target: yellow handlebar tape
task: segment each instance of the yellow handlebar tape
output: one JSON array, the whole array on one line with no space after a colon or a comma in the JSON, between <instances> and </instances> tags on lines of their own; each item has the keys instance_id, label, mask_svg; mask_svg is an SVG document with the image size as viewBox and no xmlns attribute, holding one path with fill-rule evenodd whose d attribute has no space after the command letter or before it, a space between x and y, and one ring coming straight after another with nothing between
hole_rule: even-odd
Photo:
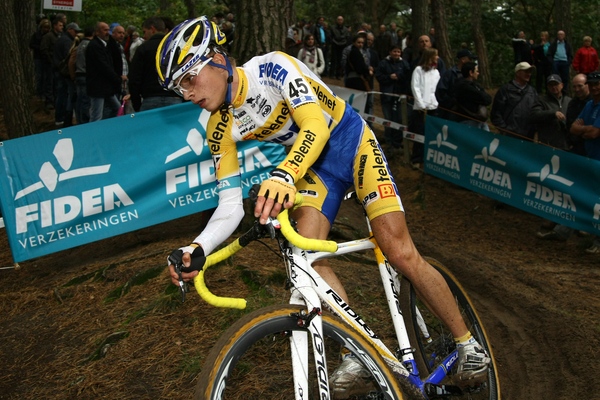
<instances>
[{"instance_id":1,"label":"yellow handlebar tape","mask_svg":"<svg viewBox=\"0 0 600 400\"><path fill-rule=\"evenodd\" d=\"M245 299L237 298L220 297L212 294L206 286L204 278L204 273L209 267L230 257L242 248L237 238L234 242L207 257L204 268L194 279L194 285L198 293L207 303L216 307L245 309L247 303ZM305 238L298 234L291 225L289 218L289 211L286 209L279 214L278 219L281 225L281 231L288 241L297 247L305 250L314 251L335 252L338 247L336 242L332 241ZM297 192L295 202L295 207L299 206L302 202L302 195Z\"/></svg>"},{"instance_id":2,"label":"yellow handlebar tape","mask_svg":"<svg viewBox=\"0 0 600 400\"><path fill-rule=\"evenodd\" d=\"M204 268L194 279L194 287L201 297L209 304L216 307L226 308L245 309L247 303L245 299L239 298L220 297L212 294L206 286L204 278L204 272L211 266L228 258L241 249L242 247L239 243L239 239L236 239L234 242L218 251L208 256L205 263Z\"/></svg>"}]
</instances>

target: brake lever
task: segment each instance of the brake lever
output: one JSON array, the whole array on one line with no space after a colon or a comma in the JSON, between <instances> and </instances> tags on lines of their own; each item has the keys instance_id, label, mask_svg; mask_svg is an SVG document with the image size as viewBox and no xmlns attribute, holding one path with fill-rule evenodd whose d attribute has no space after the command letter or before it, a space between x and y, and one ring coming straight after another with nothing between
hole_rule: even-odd
<instances>
[{"instance_id":1,"label":"brake lever","mask_svg":"<svg viewBox=\"0 0 600 400\"><path fill-rule=\"evenodd\" d=\"M188 287L187 283L183 280L181 268L183 267L183 264L177 263L174 264L174 269L178 276L179 292L180 290L181 298L181 302L184 303L185 301L186 295L188 288Z\"/></svg>"}]
</instances>

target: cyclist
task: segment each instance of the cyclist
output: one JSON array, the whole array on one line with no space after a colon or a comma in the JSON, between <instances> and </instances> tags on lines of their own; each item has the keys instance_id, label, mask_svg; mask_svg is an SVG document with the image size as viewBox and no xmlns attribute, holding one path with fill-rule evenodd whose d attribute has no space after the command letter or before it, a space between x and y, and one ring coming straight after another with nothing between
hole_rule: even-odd
<instances>
[{"instance_id":1,"label":"cyclist","mask_svg":"<svg viewBox=\"0 0 600 400\"><path fill-rule=\"evenodd\" d=\"M293 213L300 235L311 238L326 239L346 191L353 185L371 221L375 238L391 264L410 280L423 298L451 330L459 348L459 362L455 376L469 383L486 374L490 359L468 330L442 276L420 256L409 234L400 197L384 155L373 133L363 119L302 63L281 52L274 52L253 58L241 67L235 67L222 47L226 37L205 16L178 24L162 41L157 52L157 67L160 81L163 86L212 113L207 125L207 139L216 168L219 203L207 226L189 245L174 251L169 259L182 260L187 267L200 268L206 256L231 235L243 217L242 193L236 142L243 140L271 141L291 147L284 161L271 172L270 178L262 182L254 212L261 223L266 223L268 217L276 217L282 209L291 207L297 190L304 195L304 204ZM346 398L365 390L365 380L370 376L365 368L348 352L339 368L331 377L334 398ZM315 268L346 302L348 296L336 275L326 262L320 262ZM172 282L178 285L178 277L173 265L169 265ZM196 276L198 272L188 270L181 275L187 281Z\"/></svg>"}]
</instances>

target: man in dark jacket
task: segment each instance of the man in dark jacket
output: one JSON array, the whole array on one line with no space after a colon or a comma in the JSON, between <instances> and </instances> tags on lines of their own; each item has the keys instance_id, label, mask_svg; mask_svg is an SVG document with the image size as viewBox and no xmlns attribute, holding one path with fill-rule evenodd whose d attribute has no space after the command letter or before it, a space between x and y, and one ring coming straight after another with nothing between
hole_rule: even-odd
<instances>
[{"instance_id":1,"label":"man in dark jacket","mask_svg":"<svg viewBox=\"0 0 600 400\"><path fill-rule=\"evenodd\" d=\"M571 64L573 60L573 54L571 46L565 39L565 32L561 30L558 30L556 39L551 44L548 49L548 57L552 63L553 73L559 75L564 84L563 93L568 93L568 84L570 77L569 73Z\"/></svg>"},{"instance_id":2,"label":"man in dark jacket","mask_svg":"<svg viewBox=\"0 0 600 400\"><path fill-rule=\"evenodd\" d=\"M68 65L67 61L77 33L82 31L76 23L72 22L67 25L64 33L59 37L54 46L53 53L54 64L58 66L55 74L56 90L55 117L55 125L59 126L63 125L67 127L72 125L73 111L73 106L75 98L75 85L68 72Z\"/></svg>"},{"instance_id":3,"label":"man in dark jacket","mask_svg":"<svg viewBox=\"0 0 600 400\"><path fill-rule=\"evenodd\" d=\"M330 78L340 79L343 74L343 69L344 67L341 62L342 58L342 54L345 47L350 44L350 31L344 24L344 20L343 16L337 16L336 23L331 29L331 39L332 45L331 64L329 72Z\"/></svg>"},{"instance_id":4,"label":"man in dark jacket","mask_svg":"<svg viewBox=\"0 0 600 400\"><path fill-rule=\"evenodd\" d=\"M502 134L520 139L533 139L535 132L529 119L532 107L538 102L538 96L537 92L529 83L532 74L535 68L526 62L521 62L515 66L515 72L514 79L501 87L495 95L491 113L491 122L499 129Z\"/></svg>"},{"instance_id":5,"label":"man in dark jacket","mask_svg":"<svg viewBox=\"0 0 600 400\"><path fill-rule=\"evenodd\" d=\"M547 93L540 96L538 101L533 107L531 113L531 121L536 124L539 142L543 143L562 150L568 150L567 138L568 134L566 120L566 112L571 98L562 94L563 83L559 75L553 74L547 78Z\"/></svg>"},{"instance_id":6,"label":"man in dark jacket","mask_svg":"<svg viewBox=\"0 0 600 400\"><path fill-rule=\"evenodd\" d=\"M155 58L158 47L165 34L165 25L162 19L158 17L151 17L144 21L142 26L145 42L139 46L135 53L130 67L129 78L130 91L132 104L135 111L142 111L181 103L182 99L173 92L164 90L159 84Z\"/></svg>"},{"instance_id":7,"label":"man in dark jacket","mask_svg":"<svg viewBox=\"0 0 600 400\"><path fill-rule=\"evenodd\" d=\"M400 94L409 95L409 81L411 72L409 64L401 58L401 50L399 45L393 45L390 50L388 56L379 62L375 74L380 86L381 96L381 106L385 119L395 122L400 122ZM384 132L384 136L387 144L395 148L399 148L402 144L402 132L385 125ZM387 95L384 93L391 93L397 96Z\"/></svg>"},{"instance_id":8,"label":"man in dark jacket","mask_svg":"<svg viewBox=\"0 0 600 400\"><path fill-rule=\"evenodd\" d=\"M487 120L487 112L483 113L479 112L480 108L485 107L485 112L492 101L491 96L485 91L483 87L476 82L479 75L478 65L471 61L467 61L461 67L461 73L462 79L458 80L454 88L457 107L457 121L467 125L476 127L483 130L489 131L489 127L486 122Z\"/></svg>"},{"instance_id":9,"label":"man in dark jacket","mask_svg":"<svg viewBox=\"0 0 600 400\"><path fill-rule=\"evenodd\" d=\"M86 87L90 101L90 122L113 117L117 115L120 105L117 95L121 93L123 78L119 72L115 70L114 62L111 54L107 46L110 37L108 24L104 22L99 22L96 27L96 36L90 42L86 49Z\"/></svg>"}]
</instances>

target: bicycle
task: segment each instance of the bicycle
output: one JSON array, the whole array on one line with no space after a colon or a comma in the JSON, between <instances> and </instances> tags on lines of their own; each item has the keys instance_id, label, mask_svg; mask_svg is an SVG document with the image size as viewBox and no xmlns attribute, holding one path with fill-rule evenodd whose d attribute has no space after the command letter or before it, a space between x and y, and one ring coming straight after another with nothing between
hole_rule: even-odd
<instances>
[{"instance_id":1,"label":"bicycle","mask_svg":"<svg viewBox=\"0 0 600 400\"><path fill-rule=\"evenodd\" d=\"M406 396L421 399L454 398L500 400L501 396L496 363L483 326L469 298L452 274L437 260L426 258L444 277L452 292L468 328L492 358L486 380L470 387L462 387L453 383L452 370L458 358L453 336L419 299L410 282L396 273L384 256L373 237L368 219L369 237L340 243L303 238L294 229L286 210L263 226L255 222L251 229L227 246L207 257L204 268L194 280L195 289L205 301L214 306L243 309L247 305L244 299L218 297L210 292L204 283L204 273L208 267L226 259L253 241L268 237L277 240L280 252L285 262L291 296L288 305L276 305L259 309L242 317L224 332L208 354L198 380L195 399L203 399L258 398L304 399L308 398L331 399L328 379L339 363L340 346L348 348L372 374L366 393L350 398L365 399L402 399ZM332 290L310 265L317 260L370 249L375 253L397 341L396 351L392 352L367 325L362 318ZM274 354L278 357L288 354L291 360L274 363L265 357ZM182 295L184 301L186 289L180 279ZM295 206L302 200L299 194ZM331 312L323 311L325 305Z\"/></svg>"}]
</instances>

